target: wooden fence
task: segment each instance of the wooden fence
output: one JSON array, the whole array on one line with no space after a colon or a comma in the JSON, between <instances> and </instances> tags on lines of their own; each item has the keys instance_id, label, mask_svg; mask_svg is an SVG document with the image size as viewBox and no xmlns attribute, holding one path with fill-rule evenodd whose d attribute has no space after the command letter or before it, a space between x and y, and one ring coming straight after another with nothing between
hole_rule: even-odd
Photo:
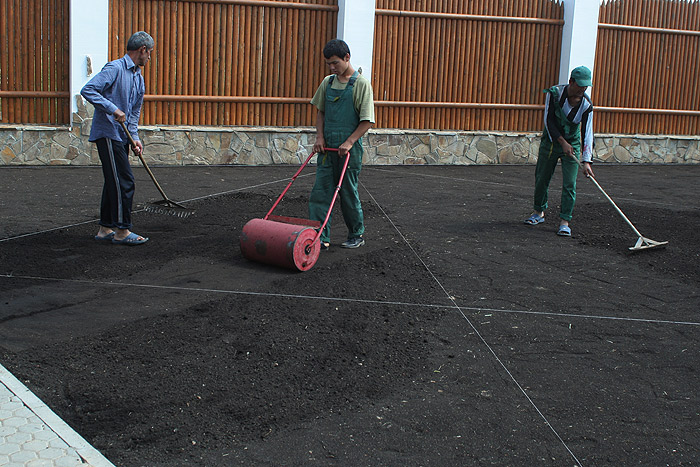
<instances>
[{"instance_id":1,"label":"wooden fence","mask_svg":"<svg viewBox=\"0 0 700 467\"><path fill-rule=\"evenodd\" d=\"M563 7L559 1L543 0L507 0L496 2L489 0L462 2L450 0L377 0L373 71L373 83L377 108L377 125L381 127L426 129L490 130L508 130L529 131L542 129L543 89L557 83L563 19Z\"/></svg>"},{"instance_id":2,"label":"wooden fence","mask_svg":"<svg viewBox=\"0 0 700 467\"><path fill-rule=\"evenodd\" d=\"M64 0L0 0L0 86L0 123L68 124L70 116L69 88L68 2Z\"/></svg>"},{"instance_id":3,"label":"wooden fence","mask_svg":"<svg viewBox=\"0 0 700 467\"><path fill-rule=\"evenodd\" d=\"M314 125L314 110L308 103L322 77L328 72L319 50L334 35L338 8L335 0L312 3L239 0L111 0L111 59L122 55L128 35L139 29L150 31L158 41L152 61L145 69L147 88L144 123L210 125L264 125L285 126ZM497 130L536 130L541 128L542 89L556 82L560 46L563 9L559 1L539 0L524 2L520 0L460 2L437 0L422 2L420 11L408 10L416 1L378 0L373 67L378 127Z\"/></svg>"},{"instance_id":4,"label":"wooden fence","mask_svg":"<svg viewBox=\"0 0 700 467\"><path fill-rule=\"evenodd\" d=\"M155 38L156 46L150 63L144 68L147 94L142 115L144 124L300 126L312 124L315 117L309 101L327 69L320 49L335 35L338 8L335 0L262 1L246 0L112 0L110 7L110 59L116 59L125 53L127 40L134 31L145 30Z\"/></svg>"},{"instance_id":5,"label":"wooden fence","mask_svg":"<svg viewBox=\"0 0 700 467\"><path fill-rule=\"evenodd\" d=\"M700 134L700 3L696 0L645 0L641 1L607 1L600 7L599 28L593 82L593 98L595 110L594 127L598 132L631 134Z\"/></svg>"},{"instance_id":6,"label":"wooden fence","mask_svg":"<svg viewBox=\"0 0 700 467\"><path fill-rule=\"evenodd\" d=\"M156 39L155 53L145 69L147 93L142 122L146 124L296 126L314 125L315 112L308 102L327 69L319 49L336 34L337 0L110 0L110 60L123 56L130 33L147 29ZM542 125L542 89L557 82L563 12L561 0L377 0L373 72L378 127L428 129L539 131ZM606 0L600 7L600 23L592 93L596 112L593 125L598 133L700 134L700 3L696 0ZM0 123L66 124L70 122L68 35L69 2L62 0L0 0Z\"/></svg>"}]
</instances>

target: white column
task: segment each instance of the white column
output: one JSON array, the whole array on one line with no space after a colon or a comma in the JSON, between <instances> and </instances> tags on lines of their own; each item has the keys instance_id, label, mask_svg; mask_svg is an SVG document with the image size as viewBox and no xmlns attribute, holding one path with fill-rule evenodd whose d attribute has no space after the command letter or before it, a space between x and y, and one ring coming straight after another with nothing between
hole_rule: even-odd
<instances>
[{"instance_id":1,"label":"white column","mask_svg":"<svg viewBox=\"0 0 700 467\"><path fill-rule=\"evenodd\" d=\"M594 66L600 4L600 0L564 0L564 17L565 23L563 29L559 79L560 84L568 83L571 70L582 65L592 70ZM595 87L595 81L592 86Z\"/></svg>"},{"instance_id":2,"label":"white column","mask_svg":"<svg viewBox=\"0 0 700 467\"><path fill-rule=\"evenodd\" d=\"M70 0L70 77L71 113L77 112L75 96L80 94L80 90L89 79L101 70L108 60L109 12L109 0Z\"/></svg>"},{"instance_id":3,"label":"white column","mask_svg":"<svg viewBox=\"0 0 700 467\"><path fill-rule=\"evenodd\" d=\"M337 26L338 38L344 40L349 46L351 54L351 63L355 69L362 68L362 75L371 80L375 16L375 0L338 0L339 9Z\"/></svg>"}]
</instances>

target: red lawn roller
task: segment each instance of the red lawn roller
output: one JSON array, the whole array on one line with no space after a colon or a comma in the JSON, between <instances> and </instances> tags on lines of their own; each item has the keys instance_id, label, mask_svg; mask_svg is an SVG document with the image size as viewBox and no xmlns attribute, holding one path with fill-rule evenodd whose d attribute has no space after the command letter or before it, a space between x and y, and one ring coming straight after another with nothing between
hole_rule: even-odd
<instances>
[{"instance_id":1,"label":"red lawn roller","mask_svg":"<svg viewBox=\"0 0 700 467\"><path fill-rule=\"evenodd\" d=\"M315 153L312 152L297 171L265 217L250 220L243 228L240 238L240 246L243 256L252 261L275 265L295 270L306 271L312 268L318 259L320 252L320 235L328 221L342 184L349 160L349 154L346 156L341 175L323 224L314 220L282 216L271 215L298 176L308 163ZM325 151L339 151L333 148L324 148Z\"/></svg>"}]
</instances>

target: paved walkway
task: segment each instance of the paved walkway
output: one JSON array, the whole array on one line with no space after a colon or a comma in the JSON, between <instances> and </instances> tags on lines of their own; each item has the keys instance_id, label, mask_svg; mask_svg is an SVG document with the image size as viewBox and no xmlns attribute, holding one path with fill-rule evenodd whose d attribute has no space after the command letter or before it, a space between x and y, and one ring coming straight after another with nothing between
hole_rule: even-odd
<instances>
[{"instance_id":1,"label":"paved walkway","mask_svg":"<svg viewBox=\"0 0 700 467\"><path fill-rule=\"evenodd\" d=\"M54 467L115 467L105 457L90 445L8 371L0 365L0 466Z\"/></svg>"}]
</instances>

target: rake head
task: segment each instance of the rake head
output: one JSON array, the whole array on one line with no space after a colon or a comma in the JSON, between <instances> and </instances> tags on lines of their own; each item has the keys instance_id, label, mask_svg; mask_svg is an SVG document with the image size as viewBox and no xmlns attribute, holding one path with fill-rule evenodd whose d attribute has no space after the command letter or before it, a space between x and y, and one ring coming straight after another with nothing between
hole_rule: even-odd
<instances>
[{"instance_id":1,"label":"rake head","mask_svg":"<svg viewBox=\"0 0 700 467\"><path fill-rule=\"evenodd\" d=\"M629 248L629 250L634 251L639 251L652 248L661 247L665 246L669 241L658 242L642 236L640 236L636 242L635 246Z\"/></svg>"},{"instance_id":2,"label":"rake head","mask_svg":"<svg viewBox=\"0 0 700 467\"><path fill-rule=\"evenodd\" d=\"M189 217L191 215L195 212L193 209L189 209L177 203L167 199L162 200L146 204L144 209L148 212L173 216L183 218Z\"/></svg>"}]
</instances>

